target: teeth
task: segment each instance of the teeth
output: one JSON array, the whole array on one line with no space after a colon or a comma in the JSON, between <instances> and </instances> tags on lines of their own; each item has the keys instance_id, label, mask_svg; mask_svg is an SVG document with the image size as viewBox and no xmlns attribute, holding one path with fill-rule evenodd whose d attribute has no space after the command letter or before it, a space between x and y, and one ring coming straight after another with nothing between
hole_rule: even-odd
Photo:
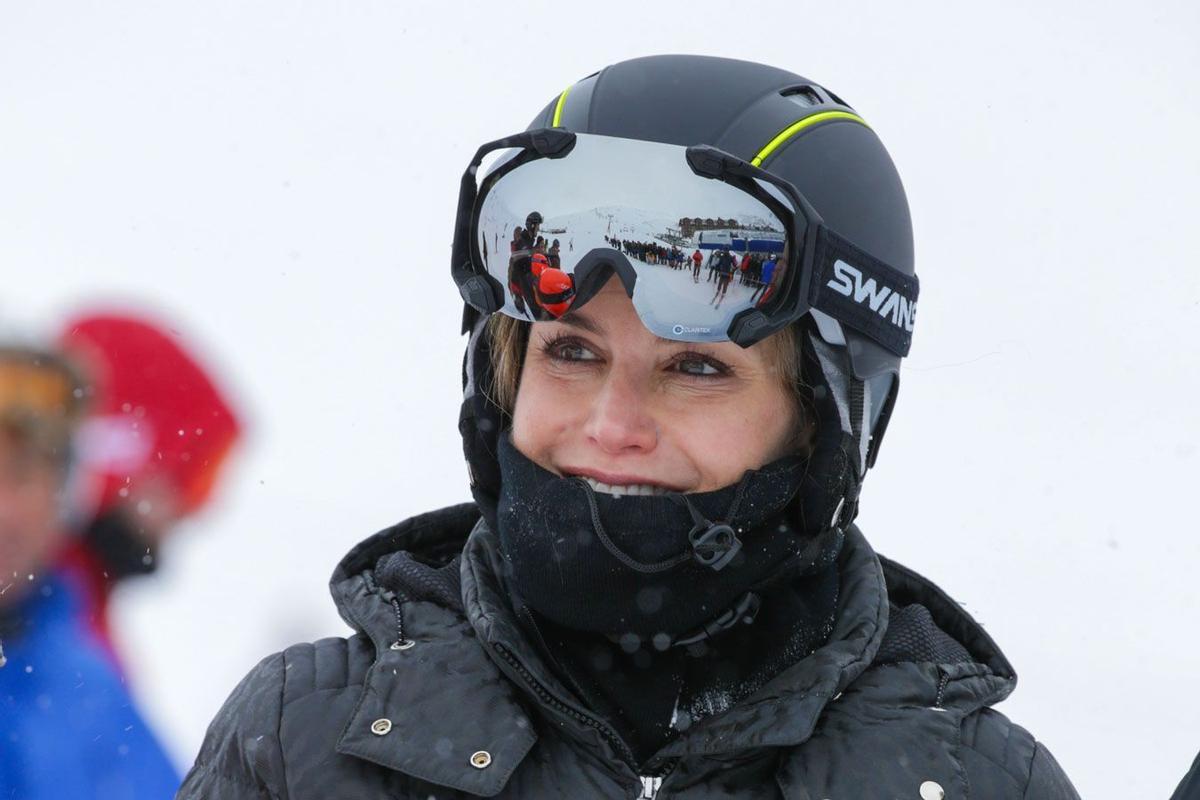
<instances>
[{"instance_id":1,"label":"teeth","mask_svg":"<svg viewBox=\"0 0 1200 800\"><path fill-rule=\"evenodd\" d=\"M615 497L626 496L657 496L667 494L667 490L662 487L642 484L628 485L610 485L585 476L578 476L583 478L594 491L611 495Z\"/></svg>"}]
</instances>

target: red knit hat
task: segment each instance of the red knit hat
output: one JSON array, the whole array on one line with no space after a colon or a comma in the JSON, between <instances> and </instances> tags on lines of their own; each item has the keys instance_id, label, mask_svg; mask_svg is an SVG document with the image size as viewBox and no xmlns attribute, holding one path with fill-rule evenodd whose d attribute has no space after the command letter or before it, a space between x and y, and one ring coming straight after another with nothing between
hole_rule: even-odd
<instances>
[{"instance_id":1,"label":"red knit hat","mask_svg":"<svg viewBox=\"0 0 1200 800\"><path fill-rule=\"evenodd\" d=\"M164 479L178 491L181 513L192 513L206 502L225 457L240 435L240 425L231 406L193 356L184 349L178 335L145 320L119 314L92 314L79 317L66 326L61 338L62 348L86 368L93 397L92 413L79 435L78 454L83 470L99 482L98 513L108 509L135 490L138 483Z\"/></svg>"}]
</instances>

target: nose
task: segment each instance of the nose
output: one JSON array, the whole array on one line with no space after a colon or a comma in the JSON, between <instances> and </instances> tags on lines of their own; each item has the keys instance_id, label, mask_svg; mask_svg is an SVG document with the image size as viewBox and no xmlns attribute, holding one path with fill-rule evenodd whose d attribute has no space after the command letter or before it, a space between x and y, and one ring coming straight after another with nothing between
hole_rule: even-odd
<instances>
[{"instance_id":1,"label":"nose","mask_svg":"<svg viewBox=\"0 0 1200 800\"><path fill-rule=\"evenodd\" d=\"M648 390L636 376L620 370L611 370L607 375L602 389L595 397L585 428L585 432L589 440L605 452L613 455L651 452L656 445L658 440L658 426L648 409L646 394Z\"/></svg>"}]
</instances>

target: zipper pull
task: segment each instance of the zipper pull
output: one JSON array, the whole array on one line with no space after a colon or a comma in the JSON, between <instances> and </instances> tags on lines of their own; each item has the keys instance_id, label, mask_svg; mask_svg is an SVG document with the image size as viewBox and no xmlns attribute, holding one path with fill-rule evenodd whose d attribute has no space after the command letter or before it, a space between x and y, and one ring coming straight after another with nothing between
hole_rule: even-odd
<instances>
[{"instance_id":1,"label":"zipper pull","mask_svg":"<svg viewBox=\"0 0 1200 800\"><path fill-rule=\"evenodd\" d=\"M678 762L679 758L668 758L654 771L659 774L653 775L638 775L643 785L642 793L637 800L654 800L658 795L665 780L674 770Z\"/></svg>"},{"instance_id":2,"label":"zipper pull","mask_svg":"<svg viewBox=\"0 0 1200 800\"><path fill-rule=\"evenodd\" d=\"M663 777L659 776L638 776L642 783L642 792L639 796L638 800L655 800L663 782Z\"/></svg>"}]
</instances>

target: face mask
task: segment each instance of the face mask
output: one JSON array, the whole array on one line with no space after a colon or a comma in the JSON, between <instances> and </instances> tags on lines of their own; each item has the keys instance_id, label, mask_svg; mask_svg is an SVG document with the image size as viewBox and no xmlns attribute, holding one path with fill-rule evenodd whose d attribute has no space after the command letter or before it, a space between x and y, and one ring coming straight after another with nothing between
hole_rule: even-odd
<instances>
[{"instance_id":1,"label":"face mask","mask_svg":"<svg viewBox=\"0 0 1200 800\"><path fill-rule=\"evenodd\" d=\"M801 489L808 464L802 457L790 456L744 474L739 483L710 492L653 496L615 496L596 492L581 478L559 477L521 455L506 432L500 439L498 452L502 483L496 519L508 587L517 600L555 623L571 629L642 640L687 644L742 621L751 621L757 609L757 591L783 573L792 576L831 562L838 549L828 536L809 534L791 521L786 509Z\"/></svg>"}]
</instances>

